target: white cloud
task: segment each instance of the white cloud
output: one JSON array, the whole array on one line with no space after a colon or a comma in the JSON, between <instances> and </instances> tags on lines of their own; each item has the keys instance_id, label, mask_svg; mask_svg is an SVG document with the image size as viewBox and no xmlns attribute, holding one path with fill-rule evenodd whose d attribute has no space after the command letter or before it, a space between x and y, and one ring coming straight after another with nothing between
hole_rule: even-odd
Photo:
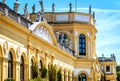
<instances>
[{"instance_id":1,"label":"white cloud","mask_svg":"<svg viewBox=\"0 0 120 81\"><path fill-rule=\"evenodd\" d=\"M99 9L93 8L92 10L96 12L96 19L97 23L96 21L96 26L98 30L97 37L97 43L96 41L97 47L96 46L97 50L97 56L102 56L102 53L106 54L105 55L105 56L110 57L110 55L114 53L116 57L118 64L120 64L120 54L119 56L120 52L120 33L118 33L120 29L120 10L113 10L103 9ZM87 12L88 12L88 8L79 8L78 10L80 11Z\"/></svg>"}]
</instances>

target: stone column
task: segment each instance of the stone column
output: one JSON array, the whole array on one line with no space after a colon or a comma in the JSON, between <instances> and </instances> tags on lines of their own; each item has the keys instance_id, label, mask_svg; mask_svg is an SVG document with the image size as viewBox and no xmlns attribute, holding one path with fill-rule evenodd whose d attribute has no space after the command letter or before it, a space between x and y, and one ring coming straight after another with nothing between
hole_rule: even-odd
<instances>
[{"instance_id":1,"label":"stone column","mask_svg":"<svg viewBox=\"0 0 120 81\"><path fill-rule=\"evenodd\" d=\"M2 57L0 57L0 78L1 76L0 81L2 81L2 75L1 77L2 73Z\"/></svg>"},{"instance_id":2,"label":"stone column","mask_svg":"<svg viewBox=\"0 0 120 81\"><path fill-rule=\"evenodd\" d=\"M2 81L4 81L4 79L8 78L8 59L6 58L2 58L2 68L1 66L2 72Z\"/></svg>"},{"instance_id":3,"label":"stone column","mask_svg":"<svg viewBox=\"0 0 120 81\"><path fill-rule=\"evenodd\" d=\"M62 68L62 81L64 81L64 70Z\"/></svg>"},{"instance_id":4,"label":"stone column","mask_svg":"<svg viewBox=\"0 0 120 81\"><path fill-rule=\"evenodd\" d=\"M20 81L20 62L18 61L14 61L13 66L14 64L13 68L16 67L15 70L13 77L15 74L16 79L14 80L19 81Z\"/></svg>"},{"instance_id":5,"label":"stone column","mask_svg":"<svg viewBox=\"0 0 120 81\"><path fill-rule=\"evenodd\" d=\"M28 76L29 70L29 65L28 64L24 64L24 81L28 81L29 79L29 74Z\"/></svg>"}]
</instances>

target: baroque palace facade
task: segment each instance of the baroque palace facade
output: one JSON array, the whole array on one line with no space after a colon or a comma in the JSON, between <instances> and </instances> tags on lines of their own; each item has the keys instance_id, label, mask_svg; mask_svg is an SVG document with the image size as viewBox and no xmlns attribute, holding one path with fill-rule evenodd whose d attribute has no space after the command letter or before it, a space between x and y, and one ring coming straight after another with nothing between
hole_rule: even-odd
<instances>
[{"instance_id":1,"label":"baroque palace facade","mask_svg":"<svg viewBox=\"0 0 120 81\"><path fill-rule=\"evenodd\" d=\"M48 12L44 13L44 8L43 3L44 2L40 1L41 11L37 13L35 13L35 4L32 8L34 9L30 15L28 9L28 5L26 4L24 8L24 15L20 15L18 12L19 4L18 0L14 3L14 10L10 9L5 3L5 0L2 0L2 2L0 2L0 81L4 81L4 79L9 78L13 78L17 81L27 81L32 78L32 66L36 63L37 63L40 69L44 66L48 69L50 68L48 68L51 64L55 65L57 70L61 69L62 73L62 81L100 81L101 75L102 74L101 69L100 63L97 56L96 55L96 36L97 30L95 26L95 22L96 22L94 12L92 15L91 10L91 6L89 9L89 13L73 12L72 11L72 4L70 4L69 12L55 12L54 5L53 3L52 8L52 12ZM114 74L112 78L106 79L109 81L116 81L116 63L115 61L111 64L110 64L113 69L112 73Z\"/></svg>"}]
</instances>

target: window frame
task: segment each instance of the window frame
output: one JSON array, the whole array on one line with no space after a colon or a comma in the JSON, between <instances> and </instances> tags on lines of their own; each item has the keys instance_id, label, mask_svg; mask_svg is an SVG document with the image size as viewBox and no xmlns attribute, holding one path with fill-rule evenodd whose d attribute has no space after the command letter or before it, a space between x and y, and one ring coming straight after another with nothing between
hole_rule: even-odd
<instances>
[{"instance_id":1,"label":"window frame","mask_svg":"<svg viewBox=\"0 0 120 81\"><path fill-rule=\"evenodd\" d=\"M13 57L11 52L9 52L8 57L8 78L13 78Z\"/></svg>"},{"instance_id":2,"label":"window frame","mask_svg":"<svg viewBox=\"0 0 120 81\"><path fill-rule=\"evenodd\" d=\"M86 56L86 38L84 34L80 34L79 37L79 55L83 55Z\"/></svg>"}]
</instances>

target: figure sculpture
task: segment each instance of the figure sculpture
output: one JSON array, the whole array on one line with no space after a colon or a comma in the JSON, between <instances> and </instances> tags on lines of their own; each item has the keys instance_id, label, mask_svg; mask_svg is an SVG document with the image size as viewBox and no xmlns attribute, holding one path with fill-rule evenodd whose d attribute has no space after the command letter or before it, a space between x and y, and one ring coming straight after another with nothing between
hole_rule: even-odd
<instances>
[{"instance_id":1,"label":"figure sculpture","mask_svg":"<svg viewBox=\"0 0 120 81\"><path fill-rule=\"evenodd\" d=\"M55 7L54 9L55 5L53 2L52 7L52 12L55 12Z\"/></svg>"},{"instance_id":2,"label":"figure sculpture","mask_svg":"<svg viewBox=\"0 0 120 81\"><path fill-rule=\"evenodd\" d=\"M69 6L69 12L72 12L72 3L70 3Z\"/></svg>"},{"instance_id":3,"label":"figure sculpture","mask_svg":"<svg viewBox=\"0 0 120 81\"><path fill-rule=\"evenodd\" d=\"M16 0L16 2L14 4L14 11L18 13L20 2L19 4L18 0Z\"/></svg>"},{"instance_id":4,"label":"figure sculpture","mask_svg":"<svg viewBox=\"0 0 120 81\"><path fill-rule=\"evenodd\" d=\"M2 0L2 3L5 4L6 4L6 0Z\"/></svg>"},{"instance_id":5,"label":"figure sculpture","mask_svg":"<svg viewBox=\"0 0 120 81\"><path fill-rule=\"evenodd\" d=\"M44 8L43 1L42 0L38 2L40 2L41 9L41 13L44 14Z\"/></svg>"},{"instance_id":6,"label":"figure sculpture","mask_svg":"<svg viewBox=\"0 0 120 81\"><path fill-rule=\"evenodd\" d=\"M24 9L24 17L27 19L29 19L29 13L28 8L28 4L25 4Z\"/></svg>"},{"instance_id":7,"label":"figure sculpture","mask_svg":"<svg viewBox=\"0 0 120 81\"><path fill-rule=\"evenodd\" d=\"M32 7L32 13L35 13L36 8L35 7L35 3Z\"/></svg>"}]
</instances>

